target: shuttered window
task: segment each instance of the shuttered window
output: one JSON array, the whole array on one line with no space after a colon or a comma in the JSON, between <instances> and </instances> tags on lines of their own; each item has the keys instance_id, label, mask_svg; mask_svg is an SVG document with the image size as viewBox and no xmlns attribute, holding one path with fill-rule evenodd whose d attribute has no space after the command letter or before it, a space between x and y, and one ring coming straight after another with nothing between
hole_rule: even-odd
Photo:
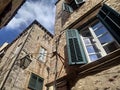
<instances>
[{"instance_id":1,"label":"shuttered window","mask_svg":"<svg viewBox=\"0 0 120 90\"><path fill-rule=\"evenodd\" d=\"M71 13L72 11L73 13L73 11L72 7L65 3L63 3L63 10Z\"/></svg>"},{"instance_id":2,"label":"shuttered window","mask_svg":"<svg viewBox=\"0 0 120 90\"><path fill-rule=\"evenodd\" d=\"M105 4L104 4L99 13L98 12L98 17L101 21L108 29L109 31L118 42L120 43L120 14L115 11L111 8Z\"/></svg>"},{"instance_id":3,"label":"shuttered window","mask_svg":"<svg viewBox=\"0 0 120 90\"><path fill-rule=\"evenodd\" d=\"M33 90L42 90L43 84L43 79L37 75L36 75L32 73L30 79L28 87L29 88Z\"/></svg>"},{"instance_id":4,"label":"shuttered window","mask_svg":"<svg viewBox=\"0 0 120 90\"><path fill-rule=\"evenodd\" d=\"M74 29L69 29L71 30L67 30L66 33L66 37L67 45L68 55L69 63L70 65L75 64L83 64L87 62L86 58L82 45L81 40L80 40L78 31Z\"/></svg>"},{"instance_id":5,"label":"shuttered window","mask_svg":"<svg viewBox=\"0 0 120 90\"><path fill-rule=\"evenodd\" d=\"M86 1L84 0L75 0L76 4L80 4Z\"/></svg>"}]
</instances>

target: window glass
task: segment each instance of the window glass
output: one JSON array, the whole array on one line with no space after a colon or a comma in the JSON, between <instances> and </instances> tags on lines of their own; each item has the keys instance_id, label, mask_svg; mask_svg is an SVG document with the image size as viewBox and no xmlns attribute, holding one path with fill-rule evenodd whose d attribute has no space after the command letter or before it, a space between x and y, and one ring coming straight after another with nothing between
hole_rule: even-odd
<instances>
[{"instance_id":1,"label":"window glass","mask_svg":"<svg viewBox=\"0 0 120 90\"><path fill-rule=\"evenodd\" d=\"M117 49L118 48L118 44L117 46L116 42L113 42L105 46L104 47L105 51L108 53L109 53Z\"/></svg>"},{"instance_id":2,"label":"window glass","mask_svg":"<svg viewBox=\"0 0 120 90\"><path fill-rule=\"evenodd\" d=\"M44 63L46 58L47 53L46 49L42 47L40 49L39 56L39 60L43 61Z\"/></svg>"},{"instance_id":3,"label":"window glass","mask_svg":"<svg viewBox=\"0 0 120 90\"><path fill-rule=\"evenodd\" d=\"M86 47L89 54L90 53L94 53L98 51L97 47L95 45L91 45Z\"/></svg>"},{"instance_id":4,"label":"window glass","mask_svg":"<svg viewBox=\"0 0 120 90\"><path fill-rule=\"evenodd\" d=\"M94 54L90 55L90 60L93 61L94 61L101 57L101 55L99 54Z\"/></svg>"},{"instance_id":5,"label":"window glass","mask_svg":"<svg viewBox=\"0 0 120 90\"><path fill-rule=\"evenodd\" d=\"M93 30L95 30L102 26L102 25L103 24L98 22L96 23L92 26Z\"/></svg>"},{"instance_id":6,"label":"window glass","mask_svg":"<svg viewBox=\"0 0 120 90\"><path fill-rule=\"evenodd\" d=\"M89 29L81 30L80 32L82 36L84 44L84 49L86 52L90 61L94 61L98 59L103 56L107 55L108 53L112 52L118 48L119 48L119 45L118 44L114 39L105 26L99 21L98 21L92 25L87 27Z\"/></svg>"},{"instance_id":7,"label":"window glass","mask_svg":"<svg viewBox=\"0 0 120 90\"><path fill-rule=\"evenodd\" d=\"M96 42L89 29L88 29L81 31L81 32L85 46L86 49L90 59L92 61L96 60L102 56L98 53L100 52L97 46L96 47ZM99 24L98 26L100 26Z\"/></svg>"},{"instance_id":8,"label":"window glass","mask_svg":"<svg viewBox=\"0 0 120 90\"><path fill-rule=\"evenodd\" d=\"M99 39L101 43L102 44L103 44L113 41L113 39L110 34L106 33L108 34L102 35L104 36L99 37Z\"/></svg>"},{"instance_id":9,"label":"window glass","mask_svg":"<svg viewBox=\"0 0 120 90\"><path fill-rule=\"evenodd\" d=\"M95 30L95 34L98 36L107 32L106 28L104 27L100 27L99 29Z\"/></svg>"},{"instance_id":10,"label":"window glass","mask_svg":"<svg viewBox=\"0 0 120 90\"><path fill-rule=\"evenodd\" d=\"M90 44L95 43L93 38L89 38L91 37L87 38L87 37L83 39L85 40L84 41L86 45L92 45Z\"/></svg>"}]
</instances>

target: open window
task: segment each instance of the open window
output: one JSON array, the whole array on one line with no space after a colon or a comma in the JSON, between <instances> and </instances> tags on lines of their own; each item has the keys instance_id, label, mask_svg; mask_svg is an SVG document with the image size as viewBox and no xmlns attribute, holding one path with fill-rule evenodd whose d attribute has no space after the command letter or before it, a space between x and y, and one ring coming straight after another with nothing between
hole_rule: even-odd
<instances>
[{"instance_id":1,"label":"open window","mask_svg":"<svg viewBox=\"0 0 120 90\"><path fill-rule=\"evenodd\" d=\"M120 43L120 14L105 4L104 4L102 8L101 8L99 13L98 14L99 21L100 19L101 21L106 27L109 31L115 38L117 41L118 42Z\"/></svg>"},{"instance_id":2,"label":"open window","mask_svg":"<svg viewBox=\"0 0 120 90\"><path fill-rule=\"evenodd\" d=\"M83 63L95 61L99 59L116 50L119 48L120 48L120 14L115 11L111 8L104 4L99 13L98 14L98 18L94 20L87 25L81 29L78 28L78 30L72 29L66 31L66 37L68 53L69 62L70 66L72 64L83 64Z\"/></svg>"}]
</instances>

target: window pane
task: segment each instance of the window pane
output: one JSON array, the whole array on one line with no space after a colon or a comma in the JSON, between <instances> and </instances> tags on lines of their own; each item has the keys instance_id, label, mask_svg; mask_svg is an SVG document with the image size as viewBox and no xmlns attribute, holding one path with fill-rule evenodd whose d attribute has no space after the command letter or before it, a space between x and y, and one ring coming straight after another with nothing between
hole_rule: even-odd
<instances>
[{"instance_id":1,"label":"window pane","mask_svg":"<svg viewBox=\"0 0 120 90\"><path fill-rule=\"evenodd\" d=\"M88 31L83 31L82 34L83 37L91 37L91 33Z\"/></svg>"},{"instance_id":2,"label":"window pane","mask_svg":"<svg viewBox=\"0 0 120 90\"><path fill-rule=\"evenodd\" d=\"M86 45L90 45L90 44L94 43L93 40L93 38L84 38L84 41Z\"/></svg>"},{"instance_id":3,"label":"window pane","mask_svg":"<svg viewBox=\"0 0 120 90\"><path fill-rule=\"evenodd\" d=\"M117 49L118 47L117 43L115 42L113 42L105 46L104 47L105 51L108 53L109 53Z\"/></svg>"},{"instance_id":4,"label":"window pane","mask_svg":"<svg viewBox=\"0 0 120 90\"><path fill-rule=\"evenodd\" d=\"M102 23L99 22L97 23L93 26L92 25L93 30L95 30L102 26Z\"/></svg>"},{"instance_id":5,"label":"window pane","mask_svg":"<svg viewBox=\"0 0 120 90\"><path fill-rule=\"evenodd\" d=\"M91 45L92 46L87 46L87 49L88 53L93 53L98 52L97 46L96 48L93 44L93 46Z\"/></svg>"},{"instance_id":6,"label":"window pane","mask_svg":"<svg viewBox=\"0 0 120 90\"><path fill-rule=\"evenodd\" d=\"M106 34L101 37L99 37L100 42L102 43L100 44L103 44L113 41L113 39L109 33Z\"/></svg>"},{"instance_id":7,"label":"window pane","mask_svg":"<svg viewBox=\"0 0 120 90\"><path fill-rule=\"evenodd\" d=\"M103 27L99 28L99 29L95 31L95 34L98 36L102 34L107 32L106 28L104 27Z\"/></svg>"},{"instance_id":8,"label":"window pane","mask_svg":"<svg viewBox=\"0 0 120 90\"><path fill-rule=\"evenodd\" d=\"M94 61L101 57L101 55L99 54L92 54L94 55L90 55L90 60L93 61Z\"/></svg>"},{"instance_id":9,"label":"window pane","mask_svg":"<svg viewBox=\"0 0 120 90\"><path fill-rule=\"evenodd\" d=\"M39 56L39 60L40 60L44 61L46 57L47 53L47 51L42 47L41 46L40 50L39 54L40 52Z\"/></svg>"}]
</instances>

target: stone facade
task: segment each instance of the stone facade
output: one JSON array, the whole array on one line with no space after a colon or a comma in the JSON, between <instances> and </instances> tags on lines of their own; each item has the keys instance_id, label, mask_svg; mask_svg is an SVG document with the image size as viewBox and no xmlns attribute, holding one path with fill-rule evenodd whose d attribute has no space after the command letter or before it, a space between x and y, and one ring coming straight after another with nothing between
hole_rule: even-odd
<instances>
[{"instance_id":1,"label":"stone facade","mask_svg":"<svg viewBox=\"0 0 120 90\"><path fill-rule=\"evenodd\" d=\"M36 21L34 21L17 39L10 45L1 61L3 61L0 64L1 75L0 76L0 86L1 90L29 90L28 87L29 82L31 74L32 73L33 73L39 76L44 79L44 85L43 90L46 90L45 84L48 82L49 77L47 69L48 68L50 67L50 57L53 55L51 54L52 40L53 36L42 26ZM32 60L30 64L25 68L20 67L21 58L22 58L27 55L31 56L29 58ZM38 58L40 54L39 50L40 50L41 47L44 47L47 51L46 60L44 62L39 60ZM19 50L18 48L19 46Z\"/></svg>"},{"instance_id":2,"label":"stone facade","mask_svg":"<svg viewBox=\"0 0 120 90\"><path fill-rule=\"evenodd\" d=\"M64 0L59 0L56 4L56 16L55 29L55 33L54 37L42 26L35 21L28 29L24 32L10 45L9 45L5 55L2 59L1 61L0 68L1 75L0 76L0 88L3 90L29 90L28 87L29 82L31 74L32 73L33 73L39 76L44 79L44 81L43 90L79 90L120 90L120 81L119 83L120 77L120 48L115 51L93 62L82 65L69 65L68 63L68 59L66 43L66 37L65 33L67 29L78 29L82 27L92 20L98 17L96 17L100 9L103 5L104 3L113 8L115 11L120 12L119 4L120 2L119 0L87 0L78 8L71 13L62 10L62 7ZM38 60L38 56L39 50L41 46L45 48L48 52L45 63ZM27 55L31 56L29 57L32 61L28 66L27 68L21 68L20 65L20 59ZM21 47L18 50L17 47ZM70 1L72 0L68 0L66 1Z\"/></svg>"},{"instance_id":3,"label":"stone facade","mask_svg":"<svg viewBox=\"0 0 120 90\"><path fill-rule=\"evenodd\" d=\"M88 22L95 17L96 17L100 9L103 5L104 4L106 4L112 8L117 12L120 13L120 1L118 0L86 0L79 8L75 10L71 13L64 11L63 11L62 7L64 0L59 0L56 4L56 13L55 32L54 41L53 45L56 45L57 47L55 56L52 57L53 62L52 63L53 66L50 66L55 70L51 70L50 75L51 79L50 79L48 84L46 85L48 86L50 90L53 90L53 88L56 88L56 90L119 90L120 88L119 86L120 82L119 83L120 76L120 72L119 74L120 68L120 63L114 65L113 62L111 65L110 62L104 65L106 66L102 68L100 68L103 62L104 64L106 60L107 61L108 61L112 59L116 61L116 62L120 60L119 54L120 54L119 49L118 51L118 55L113 55L116 53L109 54L114 57L105 58L107 57L106 55L106 57L101 59L101 61L99 60L95 62L89 63L85 65L68 65L68 57L66 53L66 42L65 31L68 29L75 29L79 28ZM70 0L66 0L67 1L72 1ZM118 57L115 59L113 58ZM106 68L107 66L107 69L103 69ZM95 69L94 67L95 65Z\"/></svg>"},{"instance_id":4,"label":"stone facade","mask_svg":"<svg viewBox=\"0 0 120 90\"><path fill-rule=\"evenodd\" d=\"M7 24L15 14L16 12L25 1L26 0L0 0L0 28L1 28Z\"/></svg>"}]
</instances>

